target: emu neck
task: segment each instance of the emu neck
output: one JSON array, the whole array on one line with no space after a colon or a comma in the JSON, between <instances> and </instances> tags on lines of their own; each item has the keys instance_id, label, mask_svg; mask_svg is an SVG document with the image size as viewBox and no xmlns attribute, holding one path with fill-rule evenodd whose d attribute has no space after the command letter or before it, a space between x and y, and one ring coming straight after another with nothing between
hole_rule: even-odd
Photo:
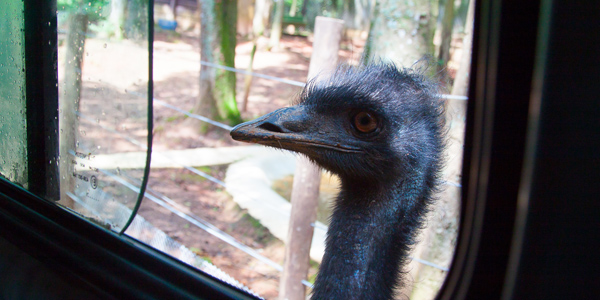
<instances>
[{"instance_id":1,"label":"emu neck","mask_svg":"<svg viewBox=\"0 0 600 300\"><path fill-rule=\"evenodd\" d=\"M398 275L419 223L419 208L413 205L424 201L416 201L420 193L411 189L407 190L406 185L395 183L395 188L377 189L370 187L348 189L343 186L342 191L338 197L329 227L325 254L316 281L312 299L392 299L394 290L399 283Z\"/></svg>"}]
</instances>

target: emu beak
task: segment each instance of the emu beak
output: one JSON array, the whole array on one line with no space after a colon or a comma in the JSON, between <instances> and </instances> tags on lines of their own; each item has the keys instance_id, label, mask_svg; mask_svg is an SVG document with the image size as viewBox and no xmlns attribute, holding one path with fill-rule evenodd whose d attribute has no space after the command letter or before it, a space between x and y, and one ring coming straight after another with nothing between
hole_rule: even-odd
<instances>
[{"instance_id":1,"label":"emu beak","mask_svg":"<svg viewBox=\"0 0 600 300\"><path fill-rule=\"evenodd\" d=\"M277 110L252 121L240 124L234 127L230 133L233 139L238 141L255 143L282 149L303 153L309 156L318 156L320 152L326 149L341 152L362 152L359 148L350 145L342 139L344 135L334 131L341 127L336 124L332 124L332 121L310 112L303 105L299 105ZM328 127L331 130L323 130Z\"/></svg>"},{"instance_id":2,"label":"emu beak","mask_svg":"<svg viewBox=\"0 0 600 300\"><path fill-rule=\"evenodd\" d=\"M306 122L307 117L304 113L304 108L297 106L285 108L277 110L251 121L240 124L234 127L230 133L232 138L239 141L255 143L289 150L296 151L292 145L295 142L301 142L306 140L312 130L309 129L308 122Z\"/></svg>"}]
</instances>

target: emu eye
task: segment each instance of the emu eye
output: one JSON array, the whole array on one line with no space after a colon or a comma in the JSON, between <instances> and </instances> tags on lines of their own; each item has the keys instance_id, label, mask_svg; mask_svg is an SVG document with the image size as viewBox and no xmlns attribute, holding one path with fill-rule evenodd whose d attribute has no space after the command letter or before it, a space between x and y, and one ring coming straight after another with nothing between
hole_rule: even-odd
<instances>
[{"instance_id":1,"label":"emu eye","mask_svg":"<svg viewBox=\"0 0 600 300\"><path fill-rule=\"evenodd\" d=\"M370 133L377 129L378 123L377 118L370 113L366 112L362 111L364 112L360 112L354 116L353 120L353 124L356 129L360 132L363 133Z\"/></svg>"}]
</instances>

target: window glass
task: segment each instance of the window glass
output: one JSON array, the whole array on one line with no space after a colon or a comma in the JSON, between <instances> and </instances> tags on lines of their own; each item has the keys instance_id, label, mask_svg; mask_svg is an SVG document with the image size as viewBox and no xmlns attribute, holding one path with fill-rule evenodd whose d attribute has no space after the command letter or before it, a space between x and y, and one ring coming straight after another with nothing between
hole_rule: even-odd
<instances>
[{"instance_id":1,"label":"window glass","mask_svg":"<svg viewBox=\"0 0 600 300\"><path fill-rule=\"evenodd\" d=\"M447 74L439 78L446 103L446 122L449 134L443 188L418 238L420 242L411 253L406 284L399 293L413 299L431 299L435 296L449 269L457 234L465 108L466 82L470 57L468 1L441 1L429 6L430 1L415 1L408 4L368 1L277 1L282 7L266 1L195 1L157 0L153 7L155 24L150 24L148 0L57 0L58 33L59 123L61 196L58 203L119 232L130 217L141 186L145 166L148 129L147 103L149 78L148 25L154 26L154 107L155 119L152 170L143 203L134 221L125 233L191 265L269 299L278 298L291 210L289 202L297 158L290 153L232 141L229 135L232 126L290 104L296 99L308 77L317 15L344 19L346 28L337 54L340 62L356 64L367 54L391 59L401 66L409 66L425 54L434 55L443 67L432 67L428 75ZM26 186L26 141L22 33L22 1L11 0L0 3L0 10L16 17L1 19L0 36L9 43L0 44L0 158L0 173L14 182ZM333 197L338 193L339 179L325 172L322 179L316 220L309 221L314 230L308 276L301 282L310 294L322 257ZM284 34L277 40L279 25L269 22L281 13ZM454 11L453 16L443 19L450 6ZM450 38L444 35L445 27L451 28Z\"/></svg>"},{"instance_id":2,"label":"window glass","mask_svg":"<svg viewBox=\"0 0 600 300\"><path fill-rule=\"evenodd\" d=\"M0 176L24 187L28 188L27 159L27 146L26 142L27 136L25 90L24 49L24 28L23 13L24 5L22 0L9 0L0 2L0 10L4 16L0 20L0 57Z\"/></svg>"},{"instance_id":3,"label":"window glass","mask_svg":"<svg viewBox=\"0 0 600 300\"><path fill-rule=\"evenodd\" d=\"M462 149L466 102L466 81L469 67L470 47L466 21L469 1L441 1L433 5L428 1L405 1L274 1L240 1L236 12L227 11L227 2L200 1L198 5L189 2L155 1L154 98L155 128L152 170L145 199L138 214L165 234L157 235L148 243L159 245L158 239L189 250L194 257L211 263L266 299L276 299L280 294L291 211L290 199L296 168L296 156L287 152L230 140L229 129L241 121L251 120L277 109L292 105L307 79L315 40L315 17L322 16L344 19L344 37L341 42L338 61L356 65L365 53L391 59L401 66L409 67L426 53L434 56L428 75L438 77L445 98L448 135L447 159L442 190L426 219L426 228L421 231L407 266L406 285L399 293L411 299L433 299L449 270L457 234L460 206ZM302 283L309 294L321 261L333 198L338 194L339 179L325 172L322 176L317 216L311 223L314 229L308 275ZM273 44L278 27L271 22L278 14L277 3L283 3L282 34L278 45ZM452 5L454 18L443 19L446 2ZM443 23L450 23L451 35L443 37ZM439 48L448 48L448 55L439 55ZM237 27L233 27L233 14L237 14ZM191 257L180 256L185 262ZM227 52L236 56L227 58Z\"/></svg>"},{"instance_id":4,"label":"window glass","mask_svg":"<svg viewBox=\"0 0 600 300\"><path fill-rule=\"evenodd\" d=\"M59 203L95 220L114 230L120 230L128 220L137 199L146 159L147 115L147 98L149 71L147 33L148 20L147 1L94 0L86 1L58 0L58 49L60 153L61 199Z\"/></svg>"}]
</instances>

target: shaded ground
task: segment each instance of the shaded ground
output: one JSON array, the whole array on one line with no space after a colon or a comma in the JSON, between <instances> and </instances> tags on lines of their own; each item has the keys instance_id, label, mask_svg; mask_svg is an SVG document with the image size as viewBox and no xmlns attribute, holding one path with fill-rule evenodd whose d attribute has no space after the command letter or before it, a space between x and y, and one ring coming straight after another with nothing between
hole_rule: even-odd
<instances>
[{"instance_id":1,"label":"shaded ground","mask_svg":"<svg viewBox=\"0 0 600 300\"><path fill-rule=\"evenodd\" d=\"M193 214L209 222L270 259L281 264L283 260L283 243L271 235L268 230L233 202L228 194L220 189L221 187L187 170L181 169L161 169L152 171L150 180L148 185L153 193L157 192L167 196L177 203L182 211L189 214ZM214 264L262 296L271 299L276 297L279 278L278 271L260 262L241 251L225 243L201 229L191 224L162 207L146 199L139 212L143 217L176 241L184 245L201 257ZM223 178L226 166L211 168L201 168L217 178Z\"/></svg>"}]
</instances>

